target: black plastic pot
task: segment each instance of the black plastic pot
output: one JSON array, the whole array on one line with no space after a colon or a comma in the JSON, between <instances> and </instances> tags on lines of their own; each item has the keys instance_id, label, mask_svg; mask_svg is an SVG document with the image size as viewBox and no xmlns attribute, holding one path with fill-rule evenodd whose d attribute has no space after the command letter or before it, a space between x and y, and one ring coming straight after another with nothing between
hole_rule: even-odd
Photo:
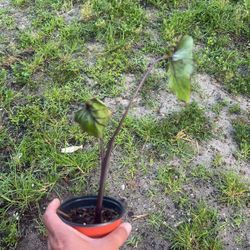
<instances>
[{"instance_id":1,"label":"black plastic pot","mask_svg":"<svg viewBox=\"0 0 250 250\"><path fill-rule=\"evenodd\" d=\"M123 204L119 201L113 198L105 196L103 200L103 207L111 209L117 211L119 215L116 219L109 222L97 224L83 225L79 223L74 223L65 219L66 218L59 214L57 215L67 224L73 227L82 233L90 237L96 238L104 236L108 234L117 228L122 222L122 218L125 212L125 210ZM71 209L80 208L86 208L95 207L96 205L97 200L97 196L81 196L83 197L78 197L70 199L62 203L59 209L64 212L66 213L70 211Z\"/></svg>"}]
</instances>

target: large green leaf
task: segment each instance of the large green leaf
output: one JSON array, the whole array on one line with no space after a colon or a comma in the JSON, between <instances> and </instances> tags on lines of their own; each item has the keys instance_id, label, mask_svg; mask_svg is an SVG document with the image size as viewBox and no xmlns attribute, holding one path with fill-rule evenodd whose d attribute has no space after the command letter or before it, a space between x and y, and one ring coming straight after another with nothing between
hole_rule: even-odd
<instances>
[{"instance_id":1,"label":"large green leaf","mask_svg":"<svg viewBox=\"0 0 250 250\"><path fill-rule=\"evenodd\" d=\"M111 112L103 102L96 98L93 98L85 103L84 107L80 110L75 113L75 121L78 122L83 131L88 133L90 135L94 136L98 138L102 138L104 133L104 130L109 121L111 116Z\"/></svg>"},{"instance_id":2,"label":"large green leaf","mask_svg":"<svg viewBox=\"0 0 250 250\"><path fill-rule=\"evenodd\" d=\"M169 85L173 92L177 95L178 99L182 100L186 102L189 102L190 98L190 93L191 89L190 85L190 80L193 69L193 57L192 53L193 47L193 41L192 37L185 35L180 41L177 47L177 49L174 53L170 60L169 70L168 71L169 81Z\"/></svg>"}]
</instances>

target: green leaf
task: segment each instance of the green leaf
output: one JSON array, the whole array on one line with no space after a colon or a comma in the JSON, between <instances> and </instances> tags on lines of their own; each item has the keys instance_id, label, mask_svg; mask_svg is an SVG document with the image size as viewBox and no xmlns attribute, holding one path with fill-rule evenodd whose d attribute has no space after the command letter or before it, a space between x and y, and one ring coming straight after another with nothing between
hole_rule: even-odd
<instances>
[{"instance_id":1,"label":"green leaf","mask_svg":"<svg viewBox=\"0 0 250 250\"><path fill-rule=\"evenodd\" d=\"M80 110L75 113L75 121L78 122L83 131L88 133L90 135L94 136L98 138L103 138L104 130L109 121L111 116L111 112L103 102L96 98L93 98L85 103L84 107Z\"/></svg>"},{"instance_id":2,"label":"green leaf","mask_svg":"<svg viewBox=\"0 0 250 250\"><path fill-rule=\"evenodd\" d=\"M182 100L186 102L189 102L190 98L191 87L189 86L191 85L190 80L193 69L193 57L192 53L193 47L193 41L192 37L185 35L180 41L177 47L177 49L170 60L170 64L168 72L169 80L169 85L171 89L176 95L178 99Z\"/></svg>"}]
</instances>

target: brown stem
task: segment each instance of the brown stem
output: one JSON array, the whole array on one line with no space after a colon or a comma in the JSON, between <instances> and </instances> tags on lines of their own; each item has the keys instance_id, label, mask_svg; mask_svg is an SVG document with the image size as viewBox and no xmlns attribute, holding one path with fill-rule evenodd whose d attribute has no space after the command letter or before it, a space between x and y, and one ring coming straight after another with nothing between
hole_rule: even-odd
<instances>
[{"instance_id":1,"label":"brown stem","mask_svg":"<svg viewBox=\"0 0 250 250\"><path fill-rule=\"evenodd\" d=\"M102 166L102 163L104 155L104 143L102 138L100 138L99 141L99 156L100 166ZM102 222L101 213L101 208L98 204L95 209L95 223L100 223Z\"/></svg>"},{"instance_id":2,"label":"brown stem","mask_svg":"<svg viewBox=\"0 0 250 250\"><path fill-rule=\"evenodd\" d=\"M100 166L102 161L103 160L104 154L104 143L103 138L100 138L99 141L99 145L100 159Z\"/></svg>"},{"instance_id":3,"label":"brown stem","mask_svg":"<svg viewBox=\"0 0 250 250\"><path fill-rule=\"evenodd\" d=\"M156 64L161 61L168 59L169 57L168 55L164 55L148 65L146 72L144 73L136 90L134 94L130 100L128 105L126 108L118 125L107 145L107 148L104 156L101 163L101 174L100 178L98 195L97 199L96 212L96 218L98 218L101 213L103 200L105 182L109 165L111 153L112 151L116 136L117 136L121 129L124 121L133 102L136 97L147 79L147 78L154 66ZM96 221L99 221L99 222L96 223L100 223L100 219Z\"/></svg>"}]
</instances>

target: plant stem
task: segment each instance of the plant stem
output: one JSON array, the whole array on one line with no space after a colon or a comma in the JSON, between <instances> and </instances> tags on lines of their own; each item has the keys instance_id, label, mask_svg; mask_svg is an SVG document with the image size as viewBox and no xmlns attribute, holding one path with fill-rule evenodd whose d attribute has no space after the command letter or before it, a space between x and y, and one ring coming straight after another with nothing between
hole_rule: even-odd
<instances>
[{"instance_id":1,"label":"plant stem","mask_svg":"<svg viewBox=\"0 0 250 250\"><path fill-rule=\"evenodd\" d=\"M106 178L108 169L109 166L111 153L112 151L116 136L117 136L121 129L124 121L133 102L136 97L140 91L147 79L154 66L159 62L165 60L169 58L169 55L165 55L157 59L148 65L146 71L143 75L136 90L130 100L128 105L125 110L117 127L107 145L107 148L104 157L102 158L101 165L101 174L100 178L98 195L97 199L96 212L96 223L100 223L101 221L101 213L103 200L105 183Z\"/></svg>"},{"instance_id":2,"label":"plant stem","mask_svg":"<svg viewBox=\"0 0 250 250\"><path fill-rule=\"evenodd\" d=\"M99 141L99 158L100 166L102 166L102 163L104 155L104 143L103 138L100 138ZM101 213L101 208L98 206L96 206L95 211L95 223L100 223L102 222Z\"/></svg>"},{"instance_id":3,"label":"plant stem","mask_svg":"<svg viewBox=\"0 0 250 250\"><path fill-rule=\"evenodd\" d=\"M100 138L99 141L99 145L100 159L100 166L102 161L103 160L104 154L104 143L103 138Z\"/></svg>"}]
</instances>

